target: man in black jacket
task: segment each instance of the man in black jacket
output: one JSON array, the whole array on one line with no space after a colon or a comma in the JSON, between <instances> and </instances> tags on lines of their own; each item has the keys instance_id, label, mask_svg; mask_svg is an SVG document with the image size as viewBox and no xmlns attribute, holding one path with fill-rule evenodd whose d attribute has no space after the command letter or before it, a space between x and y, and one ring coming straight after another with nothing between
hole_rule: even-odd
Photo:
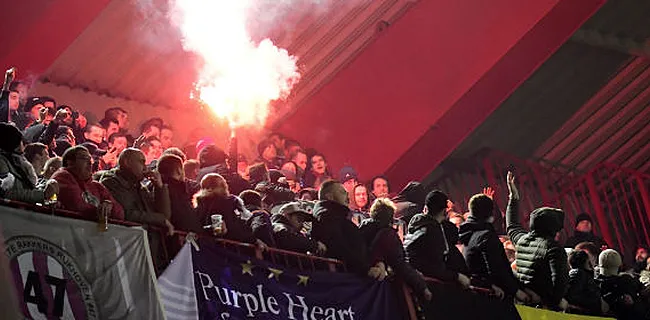
<instances>
[{"instance_id":1,"label":"man in black jacket","mask_svg":"<svg viewBox=\"0 0 650 320\"><path fill-rule=\"evenodd\" d=\"M526 292L531 296L532 303L556 310L560 309L565 310L568 305L567 301L563 298L567 290L568 278L568 269L566 252L555 239L556 235L563 228L564 212L558 209L544 207L536 209L530 214L530 232L526 232L519 221L518 210L519 193L514 181L514 175L508 171L507 181L510 192L508 206L506 212L506 223L508 235L516 248L516 255L517 277L524 287Z\"/></svg>"},{"instance_id":2,"label":"man in black jacket","mask_svg":"<svg viewBox=\"0 0 650 320\"><path fill-rule=\"evenodd\" d=\"M483 286L491 287L498 296L502 298L505 296L512 297L516 295L519 300L527 300L527 295L519 289L519 283L512 272L504 249L492 224L495 218L493 214L494 203L490 197L484 194L476 194L470 200L468 206L470 211L470 215L465 223L460 226L460 240L464 247L463 254L472 278L481 282Z\"/></svg>"},{"instance_id":3,"label":"man in black jacket","mask_svg":"<svg viewBox=\"0 0 650 320\"><path fill-rule=\"evenodd\" d=\"M348 195L341 183L333 180L328 180L322 184L319 193L319 197L320 201L316 204L313 210L314 217L316 218L312 225L311 235L314 240L322 242L327 248L327 256L332 258L341 260L346 264L348 271L381 279L385 276L385 266L381 261L371 268L368 261L367 252L364 240L359 230L355 224L347 218L350 211L348 207L349 200Z\"/></svg>"},{"instance_id":4,"label":"man in black jacket","mask_svg":"<svg viewBox=\"0 0 650 320\"><path fill-rule=\"evenodd\" d=\"M292 202L282 206L277 214L274 214L271 218L273 225L273 235L277 248L301 253L324 254L328 248L321 242L310 239L301 233L304 222L313 222L315 217L303 210L297 202Z\"/></svg>"},{"instance_id":5,"label":"man in black jacket","mask_svg":"<svg viewBox=\"0 0 650 320\"><path fill-rule=\"evenodd\" d=\"M404 240L404 245L409 263L427 277L431 277L446 282L459 282L462 286L466 288L470 286L470 280L466 275L450 270L445 263L452 248L457 250L454 244L447 242L442 224L445 219L448 197L441 191L435 190L426 195L424 213L415 215L410 221L408 228L408 233Z\"/></svg>"}]
</instances>

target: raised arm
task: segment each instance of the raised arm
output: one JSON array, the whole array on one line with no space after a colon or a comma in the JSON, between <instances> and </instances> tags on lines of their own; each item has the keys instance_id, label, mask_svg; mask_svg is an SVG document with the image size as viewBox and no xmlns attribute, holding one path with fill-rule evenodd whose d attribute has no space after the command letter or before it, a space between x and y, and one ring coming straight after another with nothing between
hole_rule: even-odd
<instances>
[{"instance_id":1,"label":"raised arm","mask_svg":"<svg viewBox=\"0 0 650 320\"><path fill-rule=\"evenodd\" d=\"M515 178L512 172L508 172L507 177L507 183L509 191L509 200L508 205L506 211L506 227L507 233L513 243L516 244L521 237L527 233L519 221L519 214L518 209L519 201L520 197L518 189L515 183Z\"/></svg>"}]
</instances>

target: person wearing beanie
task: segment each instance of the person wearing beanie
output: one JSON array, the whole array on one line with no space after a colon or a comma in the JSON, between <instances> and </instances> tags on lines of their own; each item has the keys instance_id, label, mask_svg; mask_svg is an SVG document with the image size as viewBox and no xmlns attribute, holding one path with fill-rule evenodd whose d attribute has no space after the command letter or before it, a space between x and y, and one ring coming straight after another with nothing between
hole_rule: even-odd
<instances>
[{"instance_id":1,"label":"person wearing beanie","mask_svg":"<svg viewBox=\"0 0 650 320\"><path fill-rule=\"evenodd\" d=\"M594 243L600 250L604 249L608 247L607 243L600 237L596 236L593 232L593 222L591 217L586 213L581 213L576 217L575 230L574 235L566 241L565 247L574 248L578 244L584 242L589 242Z\"/></svg>"},{"instance_id":2,"label":"person wearing beanie","mask_svg":"<svg viewBox=\"0 0 650 320\"><path fill-rule=\"evenodd\" d=\"M596 281L600 287L600 293L603 299L609 306L616 318L625 320L630 319L648 319L648 311L650 311L647 300L642 297L643 285L631 275L623 273L619 274L619 270L622 264L622 259L619 253L612 249L607 249L600 253L598 260L599 262L599 273L596 277Z\"/></svg>"},{"instance_id":3,"label":"person wearing beanie","mask_svg":"<svg viewBox=\"0 0 650 320\"><path fill-rule=\"evenodd\" d=\"M509 262L497 233L492 225L494 221L493 200L485 194L478 194L471 197L468 204L470 215L465 223L461 224L459 229L460 235L460 241L464 246L463 254L471 277L481 282L481 286L493 289L499 298L510 297L507 301L512 301L511 297L515 297L524 302L528 297L519 287L519 283L511 271Z\"/></svg>"},{"instance_id":4,"label":"person wearing beanie","mask_svg":"<svg viewBox=\"0 0 650 320\"><path fill-rule=\"evenodd\" d=\"M30 203L41 203L58 193L58 183L53 180L49 180L45 185L44 190L37 189L38 177L33 167L24 156L24 149L23 136L18 128L10 124L0 123L0 165L0 197L13 200Z\"/></svg>"},{"instance_id":5,"label":"person wearing beanie","mask_svg":"<svg viewBox=\"0 0 650 320\"><path fill-rule=\"evenodd\" d=\"M555 239L558 232L562 230L564 219L564 212L558 209L545 207L535 209L530 215L530 232L526 231L519 221L518 206L520 197L513 173L507 172L507 182L510 193L508 206L506 212L506 225L508 235L516 248L516 276L523 286L525 292L531 296L530 304L536 306L540 305L553 310L564 310L569 306L564 297L567 289L568 279L568 272L567 255L565 251Z\"/></svg>"}]
</instances>

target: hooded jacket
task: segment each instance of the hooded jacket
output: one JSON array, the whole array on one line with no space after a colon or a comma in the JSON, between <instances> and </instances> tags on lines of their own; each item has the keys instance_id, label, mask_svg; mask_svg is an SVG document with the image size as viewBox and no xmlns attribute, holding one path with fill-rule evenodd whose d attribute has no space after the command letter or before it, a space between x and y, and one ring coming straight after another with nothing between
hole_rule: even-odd
<instances>
[{"instance_id":1,"label":"hooded jacket","mask_svg":"<svg viewBox=\"0 0 650 320\"><path fill-rule=\"evenodd\" d=\"M273 237L277 248L302 253L306 253L308 252L315 253L318 248L317 242L307 237L294 228L289 221L288 218L281 214L274 214L271 218L273 230Z\"/></svg>"},{"instance_id":2,"label":"hooded jacket","mask_svg":"<svg viewBox=\"0 0 650 320\"><path fill-rule=\"evenodd\" d=\"M465 223L460 225L460 241L464 246L463 255L469 270L469 274L474 278L479 279L488 287L493 284L503 289L506 294L513 296L519 288L517 280L512 272L504 249L492 224L485 221L480 221L473 216L470 216Z\"/></svg>"},{"instance_id":3,"label":"hooded jacket","mask_svg":"<svg viewBox=\"0 0 650 320\"><path fill-rule=\"evenodd\" d=\"M526 232L519 222L518 211L518 200L510 199L506 212L506 218L507 232L516 248L516 255L517 277L524 287L531 289L541 297L543 304L550 308L556 308L566 292L568 281L568 268L567 255L565 251L554 238L556 233L563 228L564 214L561 210L549 208L539 208L533 211L530 216L530 232Z\"/></svg>"},{"instance_id":4,"label":"hooded jacket","mask_svg":"<svg viewBox=\"0 0 650 320\"><path fill-rule=\"evenodd\" d=\"M320 200L314 207L312 213L316 219L312 224L312 228L311 235L313 240L321 242L327 246L326 256L341 260L346 264L348 271L365 276L368 271L370 266L367 257L367 252L364 240L357 226L347 218L349 214L349 208L346 206L333 201L325 200Z\"/></svg>"},{"instance_id":5,"label":"hooded jacket","mask_svg":"<svg viewBox=\"0 0 650 320\"><path fill-rule=\"evenodd\" d=\"M417 182L409 182L399 193L396 197L392 199L397 208L395 216L401 220L407 225L413 216L423 211L426 193L421 183Z\"/></svg>"},{"instance_id":6,"label":"hooded jacket","mask_svg":"<svg viewBox=\"0 0 650 320\"><path fill-rule=\"evenodd\" d=\"M410 265L406 262L404 249L400 239L395 230L387 225L383 225L378 221L371 218L362 221L359 227L370 254L370 259L371 263L382 261L392 268L397 276L403 280L408 285L417 293L421 295L427 287L426 283L421 275Z\"/></svg>"},{"instance_id":7,"label":"hooded jacket","mask_svg":"<svg viewBox=\"0 0 650 320\"><path fill-rule=\"evenodd\" d=\"M452 248L457 250L454 244L448 243L444 235L443 226L439 223L429 214L417 214L411 220L408 226L408 232L404 240L404 245L408 262L416 269L423 273L425 277L430 277L447 282L456 282L458 278L458 273L448 268L446 263Z\"/></svg>"}]
</instances>

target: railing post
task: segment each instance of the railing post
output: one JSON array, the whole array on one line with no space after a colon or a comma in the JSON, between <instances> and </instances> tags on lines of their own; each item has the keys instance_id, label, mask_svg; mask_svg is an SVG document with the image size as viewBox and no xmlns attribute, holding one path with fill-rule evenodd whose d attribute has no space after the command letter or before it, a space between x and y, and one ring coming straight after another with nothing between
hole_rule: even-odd
<instances>
[{"instance_id":1,"label":"railing post","mask_svg":"<svg viewBox=\"0 0 650 320\"><path fill-rule=\"evenodd\" d=\"M590 201L593 206L595 213L602 235L605 239L608 244L614 244L615 240L612 236L607 220L607 218L602 205L595 181L593 177L594 171L590 171L585 177L585 182L588 189L589 197Z\"/></svg>"}]
</instances>

